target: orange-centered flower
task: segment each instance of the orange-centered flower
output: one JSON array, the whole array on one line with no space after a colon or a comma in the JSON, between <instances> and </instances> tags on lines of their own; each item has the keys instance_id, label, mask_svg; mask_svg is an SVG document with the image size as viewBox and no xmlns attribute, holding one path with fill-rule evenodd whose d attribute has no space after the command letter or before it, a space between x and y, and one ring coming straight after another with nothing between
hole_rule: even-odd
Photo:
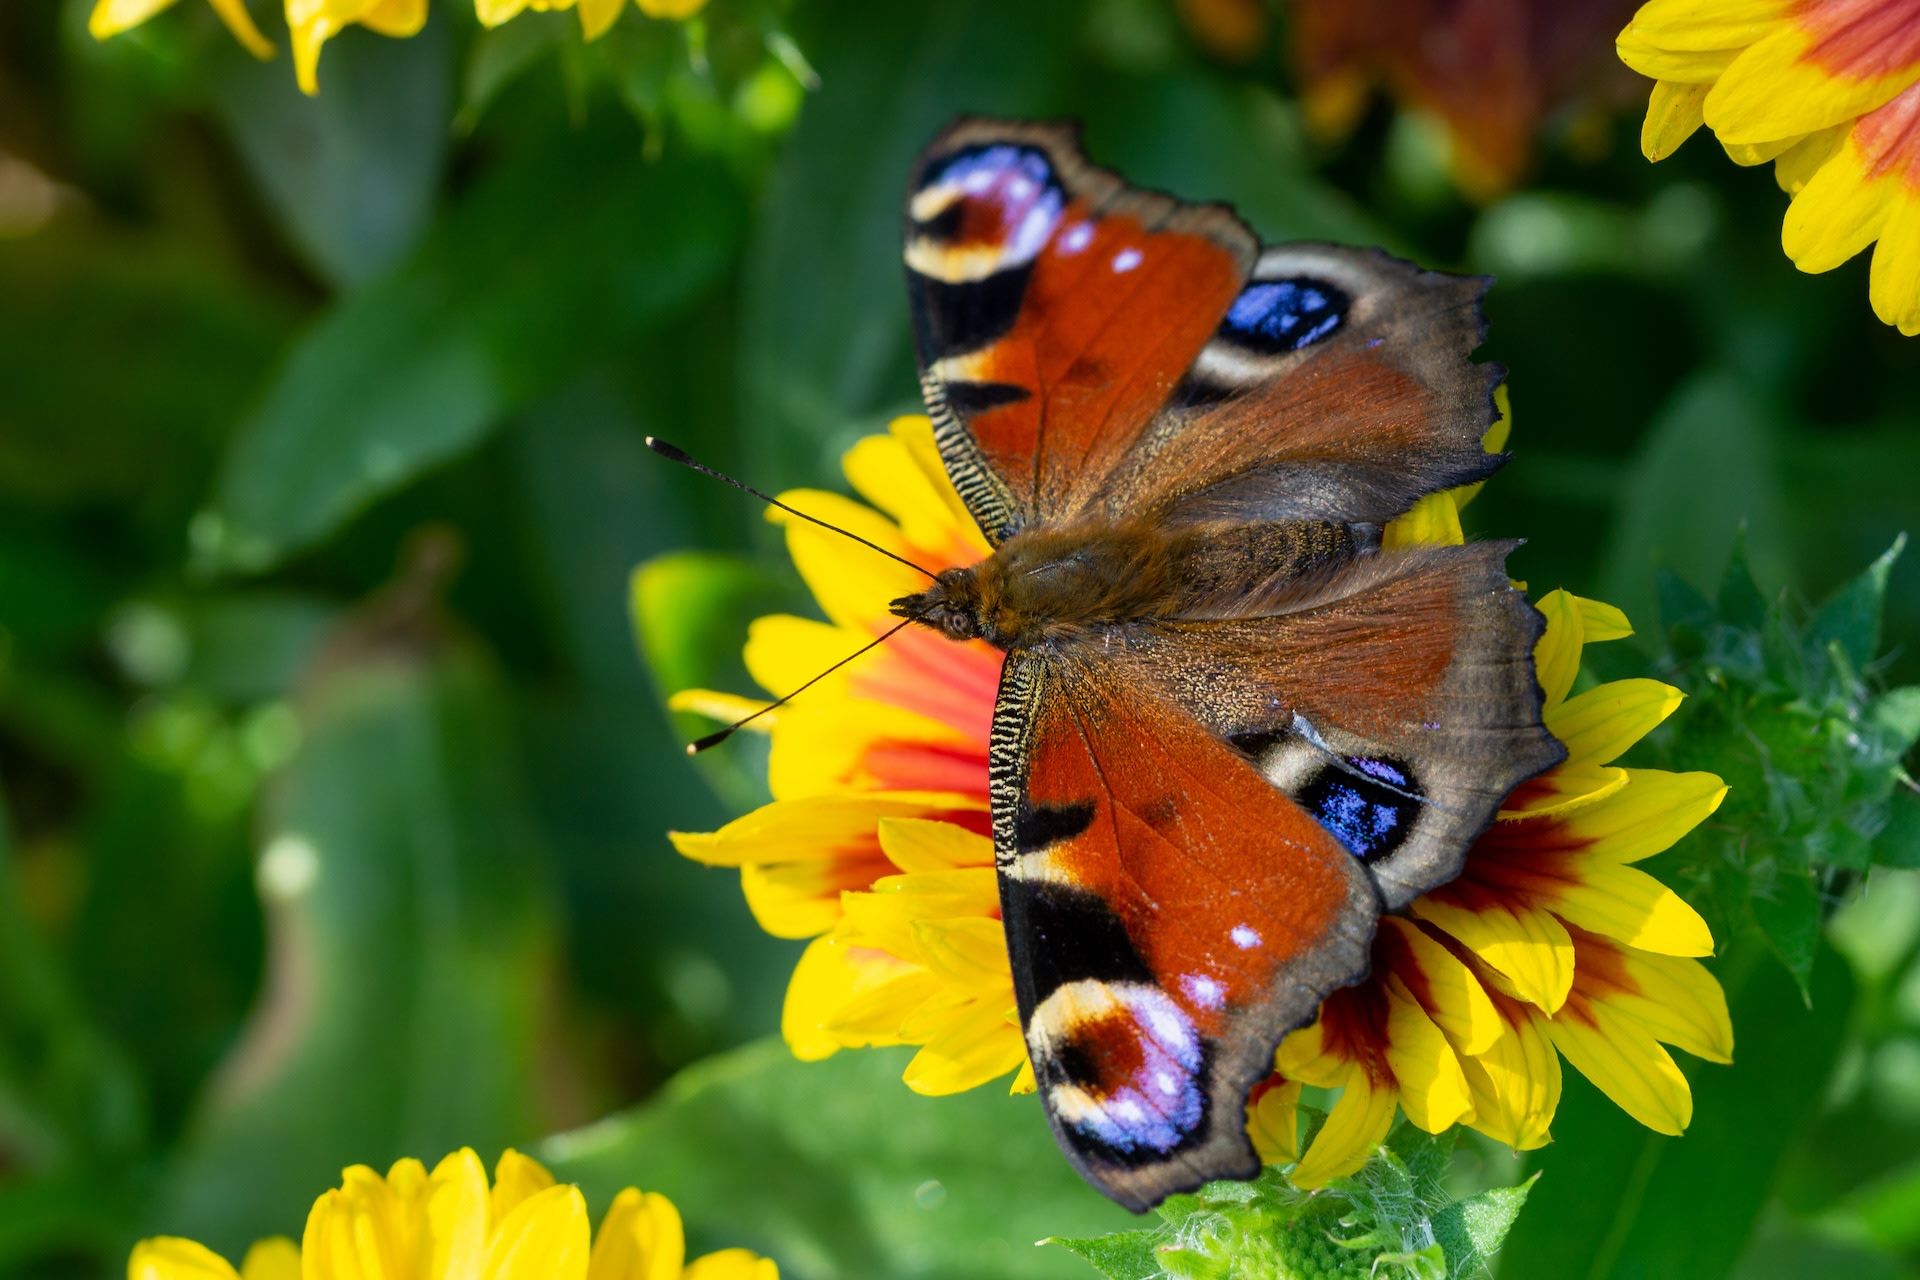
<instances>
[{"instance_id":1,"label":"orange-centered flower","mask_svg":"<svg viewBox=\"0 0 1920 1280\"><path fill-rule=\"evenodd\" d=\"M1716 776L1627 769L1612 762L1678 706L1679 692L1651 680L1616 681L1572 695L1583 645L1630 634L1618 610L1557 591L1539 601L1548 626L1536 652L1548 728L1569 747L1566 762L1512 794L1494 826L1470 849L1462 877L1381 922L1368 979L1327 999L1316 1022L1286 1038L1276 1056L1276 1074L1250 1101L1249 1132L1269 1162L1296 1162L1293 1181L1311 1187L1359 1168L1385 1135L1397 1110L1429 1132L1467 1123L1520 1150L1543 1145L1559 1097L1561 1056L1647 1126L1677 1134L1690 1119L1689 1087L1662 1045L1727 1062L1733 1045L1723 994L1697 958L1713 950L1706 924L1680 897L1633 864L1667 848L1716 808L1726 789ZM681 853L710 865L737 867L755 918L777 936L813 938L789 982L782 1031L797 1056L815 1060L852 1046L917 1045L905 1082L923 1094L955 1093L1012 1073L1015 1092L1033 1088L1013 992L987 825L987 739L1002 654L914 629L755 723L771 732L770 803L713 833L674 835ZM829 492L791 492L782 500L934 570L979 561L990 550L948 482L925 418L903 418L847 454L847 478L873 508ZM769 616L752 624L745 654L750 673L770 694L783 695L894 624L886 603L921 586L918 574L776 509L792 556L828 621ZM1458 514L1471 489L1429 497L1386 531L1387 545L1463 541ZM1295 1108L1302 1082L1342 1090L1310 1148L1300 1153ZM669 705L730 721L766 703L707 691L683 691ZM1487 444L1501 447L1504 417Z\"/></svg>"},{"instance_id":2,"label":"orange-centered flower","mask_svg":"<svg viewBox=\"0 0 1920 1280\"><path fill-rule=\"evenodd\" d=\"M1641 8L1619 38L1617 51L1628 66L1656 80L1643 129L1643 150L1652 161L1668 155L1704 123L1715 133L1735 163L1751 165L1773 160L1778 184L1793 197L1783 227L1783 249L1801 270L1826 272L1877 242L1872 265L1869 298L1879 318L1909 336L1920 334L1920 7L1908 0L1655 0Z\"/></svg>"}]
</instances>

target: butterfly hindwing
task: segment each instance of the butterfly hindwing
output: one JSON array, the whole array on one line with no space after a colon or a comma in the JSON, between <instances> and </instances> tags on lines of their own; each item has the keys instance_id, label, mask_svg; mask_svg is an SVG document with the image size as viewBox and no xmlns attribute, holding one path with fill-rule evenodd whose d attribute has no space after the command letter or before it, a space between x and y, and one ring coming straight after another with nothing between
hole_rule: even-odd
<instances>
[{"instance_id":1,"label":"butterfly hindwing","mask_svg":"<svg viewBox=\"0 0 1920 1280\"><path fill-rule=\"evenodd\" d=\"M1344 847L1250 763L1150 686L1128 683L1120 667L1016 651L1005 666L992 743L995 842L1018 1007L1043 1101L1061 1148L1087 1178L1136 1211L1212 1178L1252 1175L1259 1167L1246 1133L1245 1105L1250 1088L1271 1071L1273 1047L1286 1031L1309 1020L1326 993L1362 977L1379 907L1369 877Z\"/></svg>"},{"instance_id":2,"label":"butterfly hindwing","mask_svg":"<svg viewBox=\"0 0 1920 1280\"><path fill-rule=\"evenodd\" d=\"M1234 613L1145 630L1109 657L1126 679L1154 685L1316 817L1367 866L1389 910L1457 876L1467 847L1490 823L1509 790L1565 758L1565 750L1541 725L1542 695L1531 656L1544 621L1504 574L1510 543L1378 551L1358 559L1293 601L1245 599Z\"/></svg>"}]
</instances>

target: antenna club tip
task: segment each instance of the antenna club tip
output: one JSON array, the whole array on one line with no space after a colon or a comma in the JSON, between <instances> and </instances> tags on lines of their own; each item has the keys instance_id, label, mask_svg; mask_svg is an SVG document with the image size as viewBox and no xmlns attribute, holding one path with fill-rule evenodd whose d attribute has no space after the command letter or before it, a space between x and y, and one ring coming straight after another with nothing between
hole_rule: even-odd
<instances>
[{"instance_id":1,"label":"antenna club tip","mask_svg":"<svg viewBox=\"0 0 1920 1280\"><path fill-rule=\"evenodd\" d=\"M698 743L688 743L685 748L685 753L690 757L698 755L700 749Z\"/></svg>"}]
</instances>

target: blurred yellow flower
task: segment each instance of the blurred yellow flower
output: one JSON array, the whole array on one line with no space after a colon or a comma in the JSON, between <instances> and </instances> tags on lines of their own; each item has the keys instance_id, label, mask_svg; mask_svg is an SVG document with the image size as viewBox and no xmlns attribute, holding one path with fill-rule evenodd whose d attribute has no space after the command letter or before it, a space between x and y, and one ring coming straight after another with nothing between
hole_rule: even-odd
<instances>
[{"instance_id":1,"label":"blurred yellow flower","mask_svg":"<svg viewBox=\"0 0 1920 1280\"><path fill-rule=\"evenodd\" d=\"M1361 1167L1399 1112L1432 1133L1467 1123L1520 1150L1544 1145L1559 1096L1561 1055L1644 1124L1677 1133L1691 1115L1688 1087L1661 1043L1727 1062L1733 1038L1721 989L1696 958L1713 950L1706 924L1677 894L1631 865L1670 846L1717 807L1726 789L1717 776L1623 769L1611 762L1676 708L1680 694L1652 680L1617 681L1570 697L1584 644L1630 634L1619 610L1556 590L1539 603L1548 625L1536 652L1548 728L1568 745L1569 759L1512 794L1494 827L1472 846L1462 877L1380 924L1368 979L1327 999L1318 1021L1282 1042L1275 1076L1249 1099L1249 1133L1269 1163L1295 1163L1294 1182L1313 1187ZM787 1044L804 1060L871 1045L919 1045L904 1079L917 1092L945 1095L1014 1073L1014 1092L1034 1087L1016 1012L987 821L987 743L1002 654L914 628L754 724L771 732L770 803L713 833L674 834L677 849L704 864L738 867L749 906L769 933L812 940L791 977L782 1023ZM945 476L927 419L911 417L856 445L844 463L852 486L880 511L830 492L792 492L781 500L933 570L979 561L989 550ZM745 656L750 674L771 693L786 693L895 623L886 602L920 587L913 572L776 508L792 557L829 621L767 616L751 625ZM1459 513L1474 488L1428 497L1385 531L1386 546L1463 542ZM1302 1082L1342 1090L1327 1123L1301 1154L1295 1110ZM676 695L669 705L731 721L766 703L697 689ZM1488 449L1505 444L1505 394Z\"/></svg>"},{"instance_id":2,"label":"blurred yellow flower","mask_svg":"<svg viewBox=\"0 0 1920 1280\"><path fill-rule=\"evenodd\" d=\"M249 1250L239 1271L210 1250L190 1240L162 1236L137 1243L129 1261L128 1280L775 1280L776 1264L742 1249L723 1250L686 1263L681 1218L672 1203L661 1195L626 1188L615 1197L591 1242L585 1201L576 1187L556 1184L550 1173L535 1161L509 1149L499 1159L491 1188L480 1160L470 1148L443 1158L430 1174L418 1160L402 1159L383 1177L366 1165L347 1168L340 1185L313 1204L300 1247L281 1237L258 1242Z\"/></svg>"},{"instance_id":3,"label":"blurred yellow flower","mask_svg":"<svg viewBox=\"0 0 1920 1280\"><path fill-rule=\"evenodd\" d=\"M285 15L293 45L296 74L301 91L310 95L318 93L318 62L324 43L356 23L387 36L403 38L418 34L427 20L427 0L285 0ZM618 18L626 0L474 0L476 15L485 26L499 26L522 12L578 9L585 40L592 41L604 34ZM137 26L174 4L178 0L97 0L88 25L93 37L103 40ZM208 0L220 18L251 53L264 59L274 55L274 45L259 31L242 0ZM652 18L686 19L701 11L707 0L633 0L641 12Z\"/></svg>"},{"instance_id":4,"label":"blurred yellow flower","mask_svg":"<svg viewBox=\"0 0 1920 1280\"><path fill-rule=\"evenodd\" d=\"M177 0L98 0L89 18L89 32L95 39L103 40L139 25L173 5ZM274 46L259 30L249 13L243 0L209 0L210 5L239 42L256 57L266 59L274 55Z\"/></svg>"},{"instance_id":5,"label":"blurred yellow flower","mask_svg":"<svg viewBox=\"0 0 1920 1280\"><path fill-rule=\"evenodd\" d=\"M1627 65L1656 81L1643 128L1642 149L1651 161L1666 157L1705 123L1737 164L1774 162L1777 182L1792 198L1783 226L1783 249L1803 272L1829 271L1876 242L1868 296L1877 316L1909 337L1920 333L1920 7L1907 0L1654 0L1642 7L1618 38L1618 54Z\"/></svg>"}]
</instances>

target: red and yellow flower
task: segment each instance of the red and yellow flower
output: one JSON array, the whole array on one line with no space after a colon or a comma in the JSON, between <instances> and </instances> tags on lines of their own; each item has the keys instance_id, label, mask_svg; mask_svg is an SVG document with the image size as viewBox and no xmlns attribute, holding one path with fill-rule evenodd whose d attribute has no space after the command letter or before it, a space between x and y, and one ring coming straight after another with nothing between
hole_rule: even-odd
<instances>
[{"instance_id":1,"label":"red and yellow flower","mask_svg":"<svg viewBox=\"0 0 1920 1280\"><path fill-rule=\"evenodd\" d=\"M401 1159L384 1175L359 1164L344 1171L341 1186L323 1193L309 1213L301 1243L275 1236L252 1245L238 1272L222 1257L191 1239L156 1237L136 1244L129 1261L128 1280L494 1280L779 1280L775 1263L743 1249L724 1249L687 1263L681 1216L667 1197L627 1188L614 1197L595 1237L590 1231L586 1204L578 1188L557 1182L541 1164L510 1149L501 1156L490 1187L483 1164L470 1148L444 1157L430 1172L419 1160Z\"/></svg>"},{"instance_id":2,"label":"red and yellow flower","mask_svg":"<svg viewBox=\"0 0 1920 1280\"><path fill-rule=\"evenodd\" d=\"M1774 162L1777 183L1792 196L1783 227L1783 249L1801 270L1814 273L1833 269L1876 242L1868 294L1877 316L1909 337L1920 333L1920 9L1907 0L1651 0L1619 35L1618 52L1627 65L1655 80L1641 139L1648 159L1661 160L1705 124L1739 165Z\"/></svg>"},{"instance_id":3,"label":"red and yellow flower","mask_svg":"<svg viewBox=\"0 0 1920 1280\"><path fill-rule=\"evenodd\" d=\"M1294 1182L1312 1187L1358 1168L1385 1136L1397 1110L1429 1132L1469 1124L1520 1150L1543 1145L1559 1098L1562 1056L1645 1125L1676 1134L1690 1119L1690 1091L1663 1044L1723 1063L1733 1047L1724 996L1698 958L1713 950L1706 923L1676 894L1634 864L1669 847L1716 808L1726 789L1717 776L1628 769L1613 762L1678 706L1679 692L1651 680L1617 681L1572 694L1583 645L1630 634L1618 610L1557 591L1539 601L1548 626L1536 651L1548 728L1568 745L1568 760L1515 792L1456 880L1380 923L1369 979L1326 1000L1317 1022L1290 1035L1276 1053L1276 1074L1251 1100L1249 1129L1268 1162L1295 1162ZM811 940L789 983L782 1030L794 1053L808 1060L867 1045L918 1045L904 1080L922 1094L955 1093L1010 1074L1015 1092L1033 1087L1016 1013L987 826L987 741L1001 654L914 628L754 723L771 733L770 803L713 833L674 835L680 852L706 864L739 868L748 903L767 931ZM872 507L830 492L788 492L781 500L935 571L981 559L989 549L948 482L925 418L904 418L847 454L847 478ZM886 602L920 588L918 574L776 509L793 558L827 618L767 617L752 624L745 653L750 674L770 693L783 695L894 624ZM1387 531L1387 544L1458 542L1469 489L1427 498ZM1298 1150L1296 1106L1302 1083L1342 1091L1310 1147ZM731 721L767 703L708 691L683 691L669 705ZM1504 417L1487 447L1505 439Z\"/></svg>"}]
</instances>

